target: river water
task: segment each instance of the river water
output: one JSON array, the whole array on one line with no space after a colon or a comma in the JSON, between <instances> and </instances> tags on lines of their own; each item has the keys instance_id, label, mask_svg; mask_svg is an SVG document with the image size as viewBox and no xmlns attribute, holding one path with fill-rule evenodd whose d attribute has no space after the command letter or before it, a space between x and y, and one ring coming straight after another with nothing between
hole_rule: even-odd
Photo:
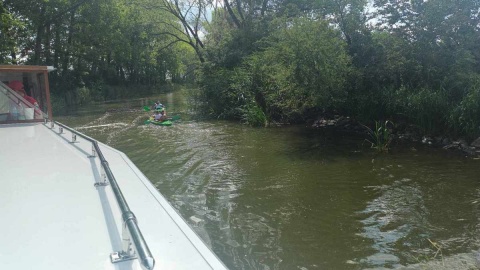
<instances>
[{"instance_id":1,"label":"river water","mask_svg":"<svg viewBox=\"0 0 480 270\"><path fill-rule=\"evenodd\" d=\"M475 269L475 257L479 248L480 200L479 161L421 145L394 145L390 154L375 154L361 139L302 126L289 126L266 128L255 128L224 121L205 121L195 118L183 90L148 98L91 105L55 119L124 152L145 174L227 266L233 269ZM182 117L173 126L165 127L143 124L149 114L142 110L142 106L151 104L157 99L166 104L169 115Z\"/></svg>"}]
</instances>

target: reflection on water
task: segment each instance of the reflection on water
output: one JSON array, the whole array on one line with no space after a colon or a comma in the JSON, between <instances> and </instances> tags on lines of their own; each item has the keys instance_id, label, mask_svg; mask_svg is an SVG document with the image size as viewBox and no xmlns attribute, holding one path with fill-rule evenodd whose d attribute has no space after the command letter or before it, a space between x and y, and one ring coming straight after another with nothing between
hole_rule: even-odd
<instances>
[{"instance_id":1,"label":"reflection on water","mask_svg":"<svg viewBox=\"0 0 480 270\"><path fill-rule=\"evenodd\" d=\"M367 214L367 218L362 220L364 231L361 235L368 239L372 239L372 248L377 252L363 260L367 264L382 266L386 264L396 265L401 260L392 253L396 243L409 236L414 228L425 228L428 221L423 217L426 217L427 211L422 200L423 197L419 188L415 183L409 185L410 179L403 179L390 185L383 186L378 188L381 195L368 203L366 208L361 213Z\"/></svg>"},{"instance_id":2,"label":"reflection on water","mask_svg":"<svg viewBox=\"0 0 480 270\"><path fill-rule=\"evenodd\" d=\"M370 269L389 268L422 269L474 269L474 250L478 250L478 208L480 201L477 161L457 156L448 156L442 150L402 148L398 146L388 155L375 155L360 140L298 126L259 129L221 121L197 121L192 119L183 94L179 92L169 95L86 108L72 116L61 116L58 120L126 153L223 261L231 269ZM149 113L143 111L141 106L148 105L157 99L166 104L169 115L180 115L182 119L170 127L144 125Z\"/></svg>"}]
</instances>

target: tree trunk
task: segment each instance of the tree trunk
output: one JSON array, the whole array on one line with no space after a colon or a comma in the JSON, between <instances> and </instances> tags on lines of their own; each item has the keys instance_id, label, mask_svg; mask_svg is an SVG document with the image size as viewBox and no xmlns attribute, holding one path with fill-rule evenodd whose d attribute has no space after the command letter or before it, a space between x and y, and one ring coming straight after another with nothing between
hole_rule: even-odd
<instances>
[{"instance_id":1,"label":"tree trunk","mask_svg":"<svg viewBox=\"0 0 480 270\"><path fill-rule=\"evenodd\" d=\"M265 14L268 4L268 0L264 0L262 4L261 14L262 18Z\"/></svg>"},{"instance_id":2,"label":"tree trunk","mask_svg":"<svg viewBox=\"0 0 480 270\"><path fill-rule=\"evenodd\" d=\"M60 41L60 28L58 24L55 24L55 30L54 55L54 59L53 64L55 68L58 68L60 55L61 50Z\"/></svg>"},{"instance_id":3,"label":"tree trunk","mask_svg":"<svg viewBox=\"0 0 480 270\"><path fill-rule=\"evenodd\" d=\"M70 62L69 61L69 57L72 41L73 32L74 26L75 13L73 10L71 13L70 19L70 23L68 29L68 34L67 43L64 50L64 55L63 59L62 68L63 73L66 73L69 67Z\"/></svg>"},{"instance_id":4,"label":"tree trunk","mask_svg":"<svg viewBox=\"0 0 480 270\"><path fill-rule=\"evenodd\" d=\"M224 0L225 7L226 7L228 12L234 23L237 27L237 28L241 28L241 23L233 11L228 0Z\"/></svg>"},{"instance_id":5,"label":"tree trunk","mask_svg":"<svg viewBox=\"0 0 480 270\"><path fill-rule=\"evenodd\" d=\"M15 65L17 64L16 54L15 51L12 50L11 54L10 54L12 59L11 62L14 66Z\"/></svg>"},{"instance_id":6,"label":"tree trunk","mask_svg":"<svg viewBox=\"0 0 480 270\"><path fill-rule=\"evenodd\" d=\"M52 64L51 61L51 24L48 22L45 27L45 40L44 38L45 46L45 53L44 51L45 59L45 63L46 65L50 65Z\"/></svg>"},{"instance_id":7,"label":"tree trunk","mask_svg":"<svg viewBox=\"0 0 480 270\"><path fill-rule=\"evenodd\" d=\"M45 28L43 21L44 21L44 17L46 8L46 4L44 3L40 10L40 14L39 17L40 23L38 23L37 31L36 35L34 51L34 59L33 61L35 65L37 65L41 64L41 52L42 38Z\"/></svg>"}]
</instances>

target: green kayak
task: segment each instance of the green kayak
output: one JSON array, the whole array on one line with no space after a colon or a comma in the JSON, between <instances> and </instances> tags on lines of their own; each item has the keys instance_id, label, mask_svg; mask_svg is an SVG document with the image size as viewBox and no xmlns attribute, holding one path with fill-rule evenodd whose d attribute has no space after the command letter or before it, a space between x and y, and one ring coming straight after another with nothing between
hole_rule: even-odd
<instances>
[{"instance_id":1,"label":"green kayak","mask_svg":"<svg viewBox=\"0 0 480 270\"><path fill-rule=\"evenodd\" d=\"M162 126L170 126L172 125L172 121L168 120L160 122L158 121L150 121L151 124Z\"/></svg>"},{"instance_id":2,"label":"green kayak","mask_svg":"<svg viewBox=\"0 0 480 270\"><path fill-rule=\"evenodd\" d=\"M154 121L153 117L149 117L151 118L144 123L147 124L152 124L162 126L170 126L172 125L172 121L170 120L160 121L162 122L158 121Z\"/></svg>"}]
</instances>

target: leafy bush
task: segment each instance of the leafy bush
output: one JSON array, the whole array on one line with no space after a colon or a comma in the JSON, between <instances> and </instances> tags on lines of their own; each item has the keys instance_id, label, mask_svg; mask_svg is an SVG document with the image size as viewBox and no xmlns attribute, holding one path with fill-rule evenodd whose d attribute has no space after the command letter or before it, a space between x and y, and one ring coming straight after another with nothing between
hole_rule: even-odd
<instances>
[{"instance_id":1,"label":"leafy bush","mask_svg":"<svg viewBox=\"0 0 480 270\"><path fill-rule=\"evenodd\" d=\"M256 103L252 102L244 107L241 111L242 111L242 120L247 124L258 127L262 126L266 126L268 123L267 118L265 114L262 110Z\"/></svg>"},{"instance_id":2,"label":"leafy bush","mask_svg":"<svg viewBox=\"0 0 480 270\"><path fill-rule=\"evenodd\" d=\"M77 92L77 96L78 100L77 100L80 105L84 105L89 103L93 100L92 99L89 88L84 87L80 87L82 88L78 88L76 92Z\"/></svg>"},{"instance_id":3,"label":"leafy bush","mask_svg":"<svg viewBox=\"0 0 480 270\"><path fill-rule=\"evenodd\" d=\"M63 113L66 110L67 106L67 105L64 98L61 97L56 94L51 94L50 97L53 113L55 115Z\"/></svg>"},{"instance_id":4,"label":"leafy bush","mask_svg":"<svg viewBox=\"0 0 480 270\"><path fill-rule=\"evenodd\" d=\"M265 91L264 95L271 106L281 105L285 110L283 114L297 111L301 114L314 108L320 108L328 110L342 106L347 98L345 89L346 79L350 71L350 59L346 51L346 44L341 38L339 32L331 29L325 21L321 21L302 18L291 20L278 20L276 29L266 42L268 46L261 52L257 53L259 70L256 74L261 74L263 79L261 85Z\"/></svg>"},{"instance_id":5,"label":"leafy bush","mask_svg":"<svg viewBox=\"0 0 480 270\"><path fill-rule=\"evenodd\" d=\"M397 105L410 120L424 130L424 132L433 133L441 131L445 126L448 116L449 109L450 107L447 95L445 89L440 89L436 91L428 88L423 88L416 91L402 87L396 93L398 102Z\"/></svg>"},{"instance_id":6,"label":"leafy bush","mask_svg":"<svg viewBox=\"0 0 480 270\"><path fill-rule=\"evenodd\" d=\"M344 103L346 98L345 83L349 70L350 59L346 52L346 45L338 32L330 28L326 22L303 18L291 20L283 18L272 23L273 33L259 43L260 50L245 58L240 67L228 68L209 63L204 64L199 78L203 94L201 99L209 114L217 117L232 118L240 118L247 122L257 125L264 124L265 119L288 121L299 119L307 112L320 108L325 109L330 109Z\"/></svg>"},{"instance_id":7,"label":"leafy bush","mask_svg":"<svg viewBox=\"0 0 480 270\"><path fill-rule=\"evenodd\" d=\"M472 82L472 86L468 89L467 93L463 98L459 104L453 109L449 117L449 123L455 132L465 134L469 137L474 138L480 134L480 77L476 79L476 81Z\"/></svg>"},{"instance_id":8,"label":"leafy bush","mask_svg":"<svg viewBox=\"0 0 480 270\"><path fill-rule=\"evenodd\" d=\"M243 68L237 68L230 70L225 68L209 67L207 63L199 75L200 81L200 93L198 96L200 103L199 108L203 113L212 117L222 118L239 119L241 118L240 108L246 104L248 100L252 100L249 90L251 87L251 77L249 72Z\"/></svg>"}]
</instances>

